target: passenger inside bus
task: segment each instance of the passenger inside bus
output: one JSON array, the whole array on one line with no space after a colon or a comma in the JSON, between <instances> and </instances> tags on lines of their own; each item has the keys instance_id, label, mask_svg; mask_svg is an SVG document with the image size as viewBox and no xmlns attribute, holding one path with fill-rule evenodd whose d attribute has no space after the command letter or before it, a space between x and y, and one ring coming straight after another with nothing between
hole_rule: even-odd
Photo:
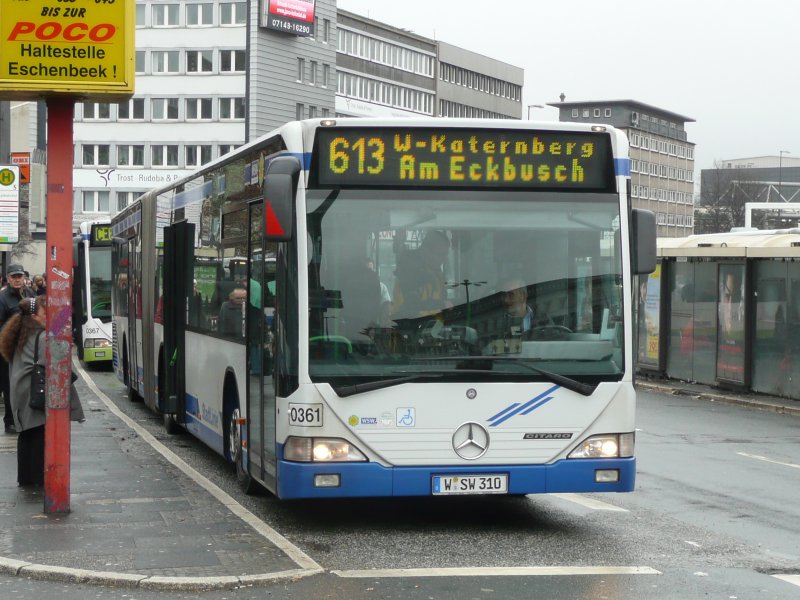
<instances>
[{"instance_id":1,"label":"passenger inside bus","mask_svg":"<svg viewBox=\"0 0 800 600\"><path fill-rule=\"evenodd\" d=\"M417 250L407 250L397 257L397 277L394 288L392 309L394 318L415 318L434 315L448 307L447 292L443 267L450 250L450 240L444 232L435 230L428 233Z\"/></svg>"},{"instance_id":2,"label":"passenger inside bus","mask_svg":"<svg viewBox=\"0 0 800 600\"><path fill-rule=\"evenodd\" d=\"M247 298L247 290L243 287L237 285L230 293L228 299L221 304L218 322L218 329L221 334L231 337L243 337L244 304Z\"/></svg>"}]
</instances>

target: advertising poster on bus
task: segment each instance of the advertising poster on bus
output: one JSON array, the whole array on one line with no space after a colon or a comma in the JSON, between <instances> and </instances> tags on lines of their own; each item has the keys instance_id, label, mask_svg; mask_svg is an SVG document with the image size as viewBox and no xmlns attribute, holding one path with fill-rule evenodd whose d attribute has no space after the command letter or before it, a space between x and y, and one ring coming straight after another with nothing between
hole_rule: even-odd
<instances>
[{"instance_id":1,"label":"advertising poster on bus","mask_svg":"<svg viewBox=\"0 0 800 600\"><path fill-rule=\"evenodd\" d=\"M266 28L305 37L314 35L315 0L261 0L261 12L260 26Z\"/></svg>"}]
</instances>

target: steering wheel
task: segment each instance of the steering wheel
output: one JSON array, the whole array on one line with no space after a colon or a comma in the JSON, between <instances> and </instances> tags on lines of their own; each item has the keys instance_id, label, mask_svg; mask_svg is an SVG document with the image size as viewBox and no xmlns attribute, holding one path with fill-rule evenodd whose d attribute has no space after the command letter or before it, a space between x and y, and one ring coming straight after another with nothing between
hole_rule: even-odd
<instances>
[{"instance_id":1,"label":"steering wheel","mask_svg":"<svg viewBox=\"0 0 800 600\"><path fill-rule=\"evenodd\" d=\"M531 339L535 340L554 341L565 340L573 331L567 327L559 325L546 325L534 327L531 331Z\"/></svg>"}]
</instances>

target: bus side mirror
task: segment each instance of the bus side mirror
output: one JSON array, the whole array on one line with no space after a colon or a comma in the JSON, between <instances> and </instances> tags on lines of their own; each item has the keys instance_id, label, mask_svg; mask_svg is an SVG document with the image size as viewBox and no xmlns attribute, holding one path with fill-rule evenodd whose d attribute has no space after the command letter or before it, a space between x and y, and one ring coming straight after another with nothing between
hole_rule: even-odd
<instances>
[{"instance_id":1,"label":"bus side mirror","mask_svg":"<svg viewBox=\"0 0 800 600\"><path fill-rule=\"evenodd\" d=\"M301 168L300 160L293 156L280 156L270 161L265 177L264 189L265 203L265 232L266 240L274 242L289 241L293 238L294 231L295 199L298 178Z\"/></svg>"},{"instance_id":2,"label":"bus side mirror","mask_svg":"<svg viewBox=\"0 0 800 600\"><path fill-rule=\"evenodd\" d=\"M636 275L651 274L656 268L656 240L657 234L655 214L653 212L641 209L632 209L631 228L632 241L631 246L631 252L632 274Z\"/></svg>"}]
</instances>

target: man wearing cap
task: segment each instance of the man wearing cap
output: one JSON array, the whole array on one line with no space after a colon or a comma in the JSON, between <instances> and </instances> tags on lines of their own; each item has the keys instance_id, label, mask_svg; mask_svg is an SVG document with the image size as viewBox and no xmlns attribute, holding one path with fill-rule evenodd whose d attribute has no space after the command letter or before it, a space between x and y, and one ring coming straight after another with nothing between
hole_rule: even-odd
<instances>
[{"instance_id":1,"label":"man wearing cap","mask_svg":"<svg viewBox=\"0 0 800 600\"><path fill-rule=\"evenodd\" d=\"M0 330L12 316L20 311L19 304L21 299L35 296L34 291L25 286L25 271L23 266L19 264L10 264L7 270L8 285L0 291ZM5 411L3 419L6 433L15 433L14 421L10 403L10 389L9 364L0 356L0 390L3 394Z\"/></svg>"}]
</instances>

